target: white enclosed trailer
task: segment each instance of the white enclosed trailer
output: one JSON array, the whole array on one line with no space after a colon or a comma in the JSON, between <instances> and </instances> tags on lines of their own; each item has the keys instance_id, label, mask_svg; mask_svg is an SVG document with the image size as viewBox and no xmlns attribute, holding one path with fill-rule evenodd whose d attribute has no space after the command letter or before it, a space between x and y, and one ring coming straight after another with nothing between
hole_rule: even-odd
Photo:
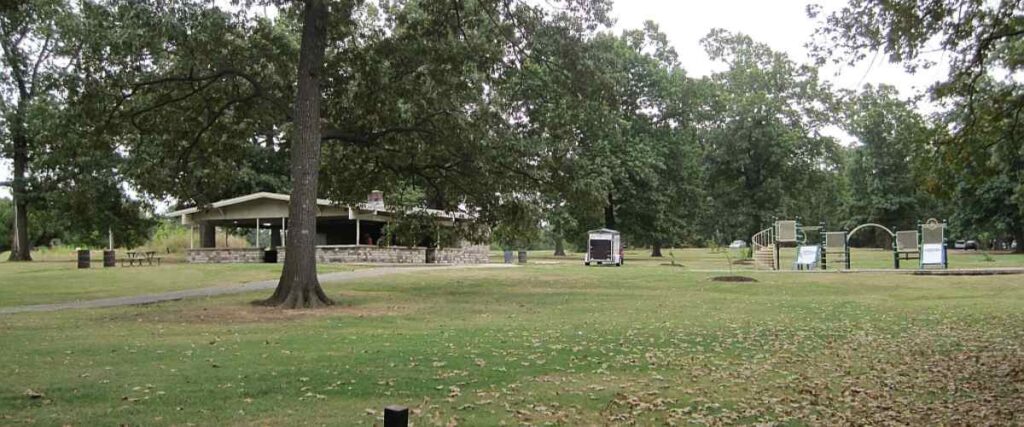
<instances>
[{"instance_id":1,"label":"white enclosed trailer","mask_svg":"<svg viewBox=\"0 0 1024 427\"><path fill-rule=\"evenodd\" d=\"M594 263L601 265L608 264L610 265L621 266L623 262L623 249L621 243L621 237L618 231L607 229L599 229L589 231L587 250L586 256L584 262L588 266Z\"/></svg>"}]
</instances>

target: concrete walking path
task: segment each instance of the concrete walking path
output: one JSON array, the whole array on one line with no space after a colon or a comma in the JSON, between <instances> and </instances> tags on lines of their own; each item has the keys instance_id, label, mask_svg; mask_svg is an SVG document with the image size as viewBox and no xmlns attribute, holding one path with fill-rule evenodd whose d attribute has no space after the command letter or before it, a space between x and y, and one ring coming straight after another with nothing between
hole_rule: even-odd
<instances>
[{"instance_id":1,"label":"concrete walking path","mask_svg":"<svg viewBox=\"0 0 1024 427\"><path fill-rule=\"evenodd\" d=\"M77 301L61 303L4 307L0 307L0 315L30 312L49 312L76 309L98 308L148 304L186 299L218 296L265 290L272 290L277 287L278 279L228 285L151 294ZM343 272L321 274L317 276L321 283L343 282L406 273L460 269L501 268L513 267L512 265L498 264L480 264L476 265L405 267L393 266Z\"/></svg>"}]
</instances>

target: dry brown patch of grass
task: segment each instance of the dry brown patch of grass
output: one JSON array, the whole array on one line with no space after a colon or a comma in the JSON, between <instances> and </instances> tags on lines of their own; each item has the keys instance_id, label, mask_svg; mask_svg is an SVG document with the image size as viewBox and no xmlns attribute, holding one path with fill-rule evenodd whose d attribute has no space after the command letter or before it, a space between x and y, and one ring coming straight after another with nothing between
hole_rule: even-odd
<instances>
[{"instance_id":1,"label":"dry brown patch of grass","mask_svg":"<svg viewBox=\"0 0 1024 427\"><path fill-rule=\"evenodd\" d=\"M238 324L293 321L325 317L373 317L403 315L416 310L412 304L396 304L382 305L364 304L352 305L346 296L335 296L336 305L311 309L292 310L249 304L239 304L184 307L178 310L164 311L124 313L109 317L108 320L121 321L131 321L155 323L169 323L195 325L204 324Z\"/></svg>"}]
</instances>

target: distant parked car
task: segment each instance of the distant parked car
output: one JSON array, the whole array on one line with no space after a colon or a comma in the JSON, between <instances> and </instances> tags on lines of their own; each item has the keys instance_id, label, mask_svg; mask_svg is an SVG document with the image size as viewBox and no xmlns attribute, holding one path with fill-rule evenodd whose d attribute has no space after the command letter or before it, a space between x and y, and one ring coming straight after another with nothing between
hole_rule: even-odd
<instances>
[{"instance_id":1,"label":"distant parked car","mask_svg":"<svg viewBox=\"0 0 1024 427\"><path fill-rule=\"evenodd\" d=\"M743 248L747 247L747 243L745 241L741 240L734 240L731 244L730 242L729 248L734 249Z\"/></svg>"},{"instance_id":2,"label":"distant parked car","mask_svg":"<svg viewBox=\"0 0 1024 427\"><path fill-rule=\"evenodd\" d=\"M964 245L964 249L974 250L978 250L979 249L979 245L978 241L974 240L967 240Z\"/></svg>"},{"instance_id":3,"label":"distant parked car","mask_svg":"<svg viewBox=\"0 0 1024 427\"><path fill-rule=\"evenodd\" d=\"M956 240L954 244L954 249L964 249L966 245L966 242L963 240Z\"/></svg>"}]
</instances>

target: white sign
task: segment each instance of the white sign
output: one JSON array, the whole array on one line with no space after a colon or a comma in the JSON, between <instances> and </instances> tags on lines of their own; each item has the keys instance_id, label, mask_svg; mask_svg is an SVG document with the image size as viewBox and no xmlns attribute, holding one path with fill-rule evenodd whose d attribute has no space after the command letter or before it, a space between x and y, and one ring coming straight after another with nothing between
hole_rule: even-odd
<instances>
[{"instance_id":1,"label":"white sign","mask_svg":"<svg viewBox=\"0 0 1024 427\"><path fill-rule=\"evenodd\" d=\"M943 254L944 256L943 244L939 243L939 244L922 244L921 265L939 265L944 264Z\"/></svg>"},{"instance_id":2,"label":"white sign","mask_svg":"<svg viewBox=\"0 0 1024 427\"><path fill-rule=\"evenodd\" d=\"M800 246L798 254L797 264L802 265L809 265L813 264L817 262L819 250L818 246Z\"/></svg>"}]
</instances>

